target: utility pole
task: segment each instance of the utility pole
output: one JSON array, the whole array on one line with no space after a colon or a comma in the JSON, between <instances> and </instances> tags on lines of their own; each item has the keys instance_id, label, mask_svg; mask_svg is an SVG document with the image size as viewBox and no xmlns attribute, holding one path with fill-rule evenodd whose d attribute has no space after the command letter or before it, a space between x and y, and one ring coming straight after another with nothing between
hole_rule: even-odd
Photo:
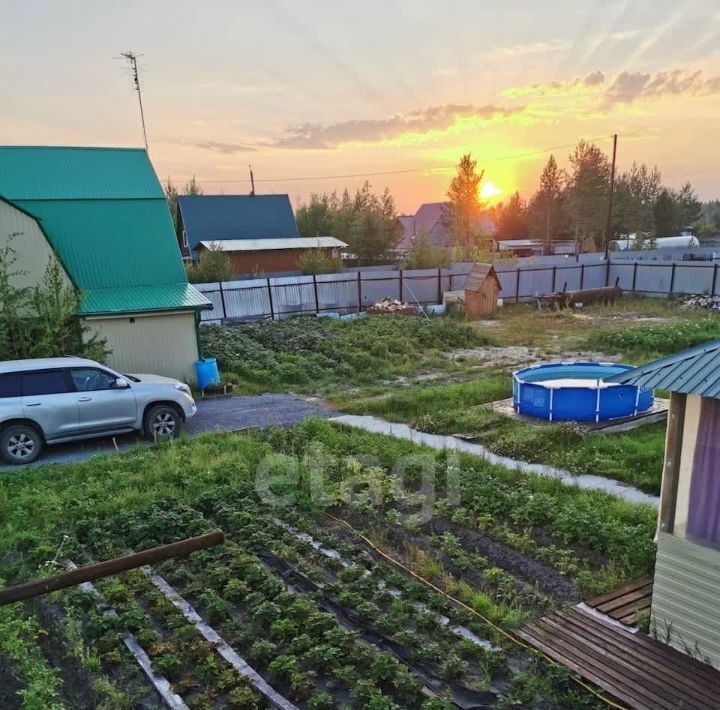
<instances>
[{"instance_id":1,"label":"utility pole","mask_svg":"<svg viewBox=\"0 0 720 710\"><path fill-rule=\"evenodd\" d=\"M613 148L611 169L610 192L609 194L608 209L605 232L605 259L608 260L609 256L609 247L612 225L612 214L616 167L617 143L617 134L613 134Z\"/></svg>"},{"instance_id":2,"label":"utility pole","mask_svg":"<svg viewBox=\"0 0 720 710\"><path fill-rule=\"evenodd\" d=\"M137 55L130 51L121 52L121 57L126 59L130 66L135 89L138 94L141 121L145 145L146 150L148 150L148 145L144 114L139 77L137 62L137 60L141 55Z\"/></svg>"},{"instance_id":3,"label":"utility pole","mask_svg":"<svg viewBox=\"0 0 720 710\"><path fill-rule=\"evenodd\" d=\"M251 187L250 195L253 196L255 195L255 190L254 177L252 167L253 166L249 165L249 171L250 175Z\"/></svg>"}]
</instances>

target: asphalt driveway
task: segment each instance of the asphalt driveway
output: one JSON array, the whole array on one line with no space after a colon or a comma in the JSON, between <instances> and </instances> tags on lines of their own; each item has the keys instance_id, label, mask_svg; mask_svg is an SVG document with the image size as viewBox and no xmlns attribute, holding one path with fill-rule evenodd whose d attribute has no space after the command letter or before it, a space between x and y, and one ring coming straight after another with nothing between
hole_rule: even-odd
<instances>
[{"instance_id":1,"label":"asphalt driveway","mask_svg":"<svg viewBox=\"0 0 720 710\"><path fill-rule=\"evenodd\" d=\"M251 428L263 428L271 426L293 426L308 418L337 416L337 412L329 409L320 401L287 394L261 394L263 395L221 397L197 401L198 413L186 423L186 433L190 436L213 431L234 431ZM65 463L82 461L97 455L127 450L136 445L151 445L139 435L134 433L111 438L99 438L77 443L59 444L47 448L39 460L28 466L35 466L50 463ZM14 471L23 467L0 465L0 471Z\"/></svg>"}]
</instances>

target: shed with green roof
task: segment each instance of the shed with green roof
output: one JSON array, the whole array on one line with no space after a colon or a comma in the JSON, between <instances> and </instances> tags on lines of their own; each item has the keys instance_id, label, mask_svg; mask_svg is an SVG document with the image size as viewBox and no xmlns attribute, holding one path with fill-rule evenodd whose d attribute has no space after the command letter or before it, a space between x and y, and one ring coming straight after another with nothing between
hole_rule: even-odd
<instances>
[{"instance_id":1,"label":"shed with green roof","mask_svg":"<svg viewBox=\"0 0 720 710\"><path fill-rule=\"evenodd\" d=\"M7 146L0 148L0 245L14 234L14 247L21 257L18 267L27 273L30 284L42 270L42 253L46 263L48 248L58 258L69 280L78 288L82 296L80 314L92 330L108 340L108 365L125 372L152 372L194 381L193 363L198 357L197 335L198 311L212 304L188 282L164 193L145 149Z\"/></svg>"}]
</instances>

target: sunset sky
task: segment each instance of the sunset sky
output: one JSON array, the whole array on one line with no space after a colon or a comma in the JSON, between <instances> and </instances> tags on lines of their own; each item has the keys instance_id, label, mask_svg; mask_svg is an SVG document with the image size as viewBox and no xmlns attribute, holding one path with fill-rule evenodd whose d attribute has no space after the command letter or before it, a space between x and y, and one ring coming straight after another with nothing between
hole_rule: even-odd
<instances>
[{"instance_id":1,"label":"sunset sky","mask_svg":"<svg viewBox=\"0 0 720 710\"><path fill-rule=\"evenodd\" d=\"M551 147L562 165L577 138L590 138L609 150L611 133L619 133L619 169L636 160L658 165L669 186L691 181L703 199L720 198L720 2L715 0L584 0L522 1L335 0L188 1L27 0L4 4L0 36L0 144L33 144L133 146L143 144L136 96L120 52L129 48L139 53L150 153L159 176L182 183L195 173L207 192L247 193L247 164L252 163L259 192L288 192L297 203L311 192L359 186L366 177L328 177L395 172L368 177L374 188L390 187L401 211L414 212L420 202L443 199L456 161L470 150L489 180L504 191L531 192Z\"/></svg>"}]
</instances>

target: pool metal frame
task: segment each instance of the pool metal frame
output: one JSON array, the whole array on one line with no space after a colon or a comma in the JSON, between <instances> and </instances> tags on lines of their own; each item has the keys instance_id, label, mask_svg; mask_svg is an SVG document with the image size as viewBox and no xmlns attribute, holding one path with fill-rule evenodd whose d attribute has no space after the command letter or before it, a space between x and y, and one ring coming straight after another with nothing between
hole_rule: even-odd
<instances>
[{"instance_id":1,"label":"pool metal frame","mask_svg":"<svg viewBox=\"0 0 720 710\"><path fill-rule=\"evenodd\" d=\"M522 385L528 384L541 386L543 381L527 382L519 378L517 373L523 373L533 370L539 370L543 368L556 368L560 366L605 366L618 367L630 370L632 366L609 362L581 361L563 361L561 362L543 363L522 368L512 373L513 381L517 388L513 387L513 404L518 414L524 414L521 410L521 397ZM600 422L601 387L599 386L600 378L587 380L598 384L585 386L581 385L573 385L566 388L596 390L595 407L595 423ZM548 421L553 422L554 390L563 388L546 387L549 392ZM641 387L636 387L634 411L626 416L638 416ZM537 417L537 414L529 413L525 416Z\"/></svg>"}]
</instances>

